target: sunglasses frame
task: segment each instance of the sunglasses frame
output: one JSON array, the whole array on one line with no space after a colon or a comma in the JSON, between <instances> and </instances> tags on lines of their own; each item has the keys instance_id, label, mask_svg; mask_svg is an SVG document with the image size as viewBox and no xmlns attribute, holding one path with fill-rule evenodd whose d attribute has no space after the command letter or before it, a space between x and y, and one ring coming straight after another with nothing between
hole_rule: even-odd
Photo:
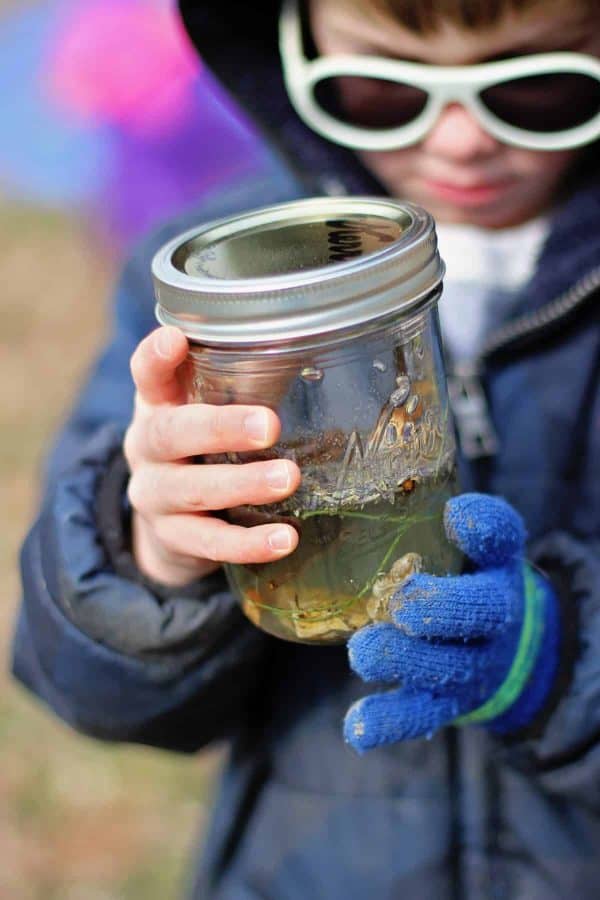
<instances>
[{"instance_id":1,"label":"sunglasses frame","mask_svg":"<svg viewBox=\"0 0 600 900\"><path fill-rule=\"evenodd\" d=\"M600 111L589 121L569 129L556 132L535 132L510 125L493 114L479 97L479 92L502 82L533 75L566 73L587 75L600 81L600 60L590 55L571 52L553 52L527 55L494 62L459 66L440 66L402 61L367 55L326 54L310 61L304 54L301 24L297 0L287 0L283 5L279 23L279 41L284 79L289 98L297 113L309 127L332 142L357 150L385 151L411 146L421 141L434 126L447 103L457 102L471 113L488 133L504 143L527 149L552 151L576 148L592 142L600 136ZM326 77L353 76L378 78L419 88L429 94L423 109L410 123L392 128L375 130L352 125L340 121L325 111L314 98L314 86Z\"/></svg>"}]
</instances>

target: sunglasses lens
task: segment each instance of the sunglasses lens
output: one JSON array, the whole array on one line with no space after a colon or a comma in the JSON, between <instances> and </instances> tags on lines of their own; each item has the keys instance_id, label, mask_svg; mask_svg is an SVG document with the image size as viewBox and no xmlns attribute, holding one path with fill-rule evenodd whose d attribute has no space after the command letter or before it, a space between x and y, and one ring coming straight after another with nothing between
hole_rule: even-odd
<instances>
[{"instance_id":1,"label":"sunglasses lens","mask_svg":"<svg viewBox=\"0 0 600 900\"><path fill-rule=\"evenodd\" d=\"M330 116L343 123L372 130L385 130L408 124L420 114L427 103L428 95L426 91L407 84L393 82L382 79L348 75L326 78L316 84L314 90L315 99Z\"/></svg>"},{"instance_id":2,"label":"sunglasses lens","mask_svg":"<svg viewBox=\"0 0 600 900\"><path fill-rule=\"evenodd\" d=\"M481 92L480 97L490 111L507 124L539 133L549 133L572 129L589 121L600 112L600 82L590 76L578 73L554 73L536 75L515 79L491 86Z\"/></svg>"}]
</instances>

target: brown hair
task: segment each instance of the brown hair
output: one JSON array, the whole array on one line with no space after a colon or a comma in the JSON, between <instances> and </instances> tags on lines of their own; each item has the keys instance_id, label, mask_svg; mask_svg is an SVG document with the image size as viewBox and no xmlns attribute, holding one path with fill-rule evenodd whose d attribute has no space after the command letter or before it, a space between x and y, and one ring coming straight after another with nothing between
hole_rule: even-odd
<instances>
[{"instance_id":1,"label":"brown hair","mask_svg":"<svg viewBox=\"0 0 600 900\"><path fill-rule=\"evenodd\" d=\"M470 29L492 26L498 23L509 10L519 11L546 5L544 0L371 0L380 8L392 13L401 23L411 30L421 34L435 31L442 21L446 20ZM597 0L575 0L575 5L579 5L583 11L597 11ZM566 5L568 0L559 0Z\"/></svg>"}]
</instances>

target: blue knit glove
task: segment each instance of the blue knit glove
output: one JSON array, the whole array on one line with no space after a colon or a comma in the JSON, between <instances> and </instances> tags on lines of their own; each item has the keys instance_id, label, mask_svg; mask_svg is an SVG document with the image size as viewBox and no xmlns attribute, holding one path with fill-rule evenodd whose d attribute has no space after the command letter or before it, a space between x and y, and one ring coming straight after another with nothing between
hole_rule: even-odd
<instances>
[{"instance_id":1,"label":"blue knit glove","mask_svg":"<svg viewBox=\"0 0 600 900\"><path fill-rule=\"evenodd\" d=\"M352 705L345 718L345 739L359 752L387 743L426 736L449 724L484 723L498 734L517 730L529 723L545 701L557 671L559 647L559 617L557 600L551 585L525 563L525 529L521 518L506 501L488 495L471 493L458 496L446 503L445 526L447 535L475 565L475 572L449 578L417 574L406 580L390 602L393 624L379 623L360 629L348 642L350 665L365 682L401 683L400 688L369 695Z\"/></svg>"}]
</instances>

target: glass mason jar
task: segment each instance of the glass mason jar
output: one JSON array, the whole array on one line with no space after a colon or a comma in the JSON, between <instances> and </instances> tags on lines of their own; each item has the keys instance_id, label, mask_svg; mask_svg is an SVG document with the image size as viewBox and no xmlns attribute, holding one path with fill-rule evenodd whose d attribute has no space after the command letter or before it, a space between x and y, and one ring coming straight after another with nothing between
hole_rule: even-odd
<instances>
[{"instance_id":1,"label":"glass mason jar","mask_svg":"<svg viewBox=\"0 0 600 900\"><path fill-rule=\"evenodd\" d=\"M397 587L414 571L445 574L459 571L462 557L443 532L443 511L446 500L457 492L454 437L446 390L437 311L443 276L432 217L416 206L381 198L317 198L274 206L216 222L181 235L164 246L152 262L159 322L179 326L190 340L190 352L181 374L189 402L262 404L276 411L283 425L278 443L265 451L206 455L202 461L239 463L282 456L297 462L303 477L297 492L283 502L225 510L224 517L242 526L285 521L297 530L300 544L292 554L271 564L225 565L226 575L248 618L264 631L289 640L320 644L344 642L356 629L375 621L390 621L389 603Z\"/></svg>"}]
</instances>

